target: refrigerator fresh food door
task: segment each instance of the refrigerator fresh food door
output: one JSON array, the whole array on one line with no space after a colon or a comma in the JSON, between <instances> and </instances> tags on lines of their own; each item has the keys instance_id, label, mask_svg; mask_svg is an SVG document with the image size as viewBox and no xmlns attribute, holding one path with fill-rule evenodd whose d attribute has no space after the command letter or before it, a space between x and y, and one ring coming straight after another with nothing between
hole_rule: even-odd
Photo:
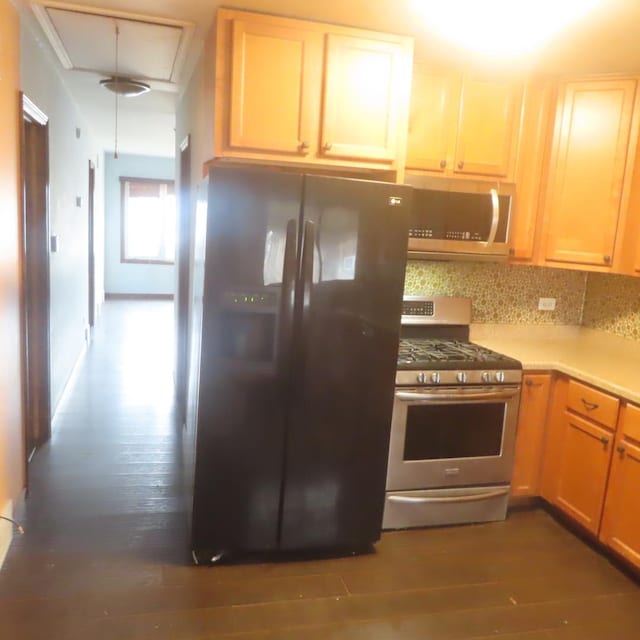
<instances>
[{"instance_id":1,"label":"refrigerator fresh food door","mask_svg":"<svg viewBox=\"0 0 640 640\"><path fill-rule=\"evenodd\" d=\"M296 312L296 347L292 377L292 396L287 438L281 538L282 549L337 548L359 548L379 539L384 502L385 482L407 244L411 190L401 185L306 175L301 256L301 269Z\"/></svg>"},{"instance_id":2,"label":"refrigerator fresh food door","mask_svg":"<svg viewBox=\"0 0 640 640\"><path fill-rule=\"evenodd\" d=\"M214 554L228 550L267 550L277 548L285 430L287 388L291 359L294 292L297 275L297 241L303 180L302 176L270 171L224 167L211 170L208 202L197 428L196 461L192 533L192 548Z\"/></svg>"}]
</instances>

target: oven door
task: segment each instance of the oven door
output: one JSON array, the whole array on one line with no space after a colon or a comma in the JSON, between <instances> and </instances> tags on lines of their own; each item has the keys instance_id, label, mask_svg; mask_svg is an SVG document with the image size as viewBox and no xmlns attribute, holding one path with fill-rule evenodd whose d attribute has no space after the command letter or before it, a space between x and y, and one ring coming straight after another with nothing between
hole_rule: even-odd
<instances>
[{"instance_id":1,"label":"oven door","mask_svg":"<svg viewBox=\"0 0 640 640\"><path fill-rule=\"evenodd\" d=\"M515 385L499 386L423 388L396 388L392 421L387 482L387 491L509 483L512 471L520 391L520 387Z\"/></svg>"}]
</instances>

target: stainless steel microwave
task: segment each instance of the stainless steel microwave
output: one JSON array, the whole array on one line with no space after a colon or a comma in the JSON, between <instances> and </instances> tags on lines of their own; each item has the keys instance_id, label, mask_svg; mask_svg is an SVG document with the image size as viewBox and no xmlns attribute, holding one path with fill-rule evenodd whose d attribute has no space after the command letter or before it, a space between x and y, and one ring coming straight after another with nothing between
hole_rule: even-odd
<instances>
[{"instance_id":1,"label":"stainless steel microwave","mask_svg":"<svg viewBox=\"0 0 640 640\"><path fill-rule=\"evenodd\" d=\"M414 187L408 246L410 259L452 259L499 260L508 258L511 209L515 188L513 184L449 180L420 176L407 176L406 182Z\"/></svg>"}]
</instances>

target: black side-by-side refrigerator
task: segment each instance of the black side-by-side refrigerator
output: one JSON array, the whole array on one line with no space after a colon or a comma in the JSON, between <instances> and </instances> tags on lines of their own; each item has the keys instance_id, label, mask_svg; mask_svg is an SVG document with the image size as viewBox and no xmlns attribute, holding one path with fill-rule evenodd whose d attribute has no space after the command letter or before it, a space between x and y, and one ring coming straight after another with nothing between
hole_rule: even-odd
<instances>
[{"instance_id":1,"label":"black side-by-side refrigerator","mask_svg":"<svg viewBox=\"0 0 640 640\"><path fill-rule=\"evenodd\" d=\"M203 187L196 215L192 277L192 324L188 412L185 451L193 554L196 562L211 562L227 552L360 549L376 541L380 536L406 255L411 188L396 184L248 168L213 167Z\"/></svg>"}]
</instances>

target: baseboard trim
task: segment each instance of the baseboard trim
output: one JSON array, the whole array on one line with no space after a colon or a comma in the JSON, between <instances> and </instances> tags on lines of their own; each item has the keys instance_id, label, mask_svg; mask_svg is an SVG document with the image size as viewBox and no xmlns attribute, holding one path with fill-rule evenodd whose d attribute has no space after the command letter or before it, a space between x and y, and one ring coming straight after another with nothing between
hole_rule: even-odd
<instances>
[{"instance_id":1,"label":"baseboard trim","mask_svg":"<svg viewBox=\"0 0 640 640\"><path fill-rule=\"evenodd\" d=\"M13 529L14 525L9 521L0 519L0 570L2 567L13 538ZM8 500L3 507L0 513L3 517L13 518L13 504L12 500Z\"/></svg>"},{"instance_id":2,"label":"baseboard trim","mask_svg":"<svg viewBox=\"0 0 640 640\"><path fill-rule=\"evenodd\" d=\"M174 300L174 294L148 294L126 293L105 293L105 301L112 300Z\"/></svg>"}]
</instances>

